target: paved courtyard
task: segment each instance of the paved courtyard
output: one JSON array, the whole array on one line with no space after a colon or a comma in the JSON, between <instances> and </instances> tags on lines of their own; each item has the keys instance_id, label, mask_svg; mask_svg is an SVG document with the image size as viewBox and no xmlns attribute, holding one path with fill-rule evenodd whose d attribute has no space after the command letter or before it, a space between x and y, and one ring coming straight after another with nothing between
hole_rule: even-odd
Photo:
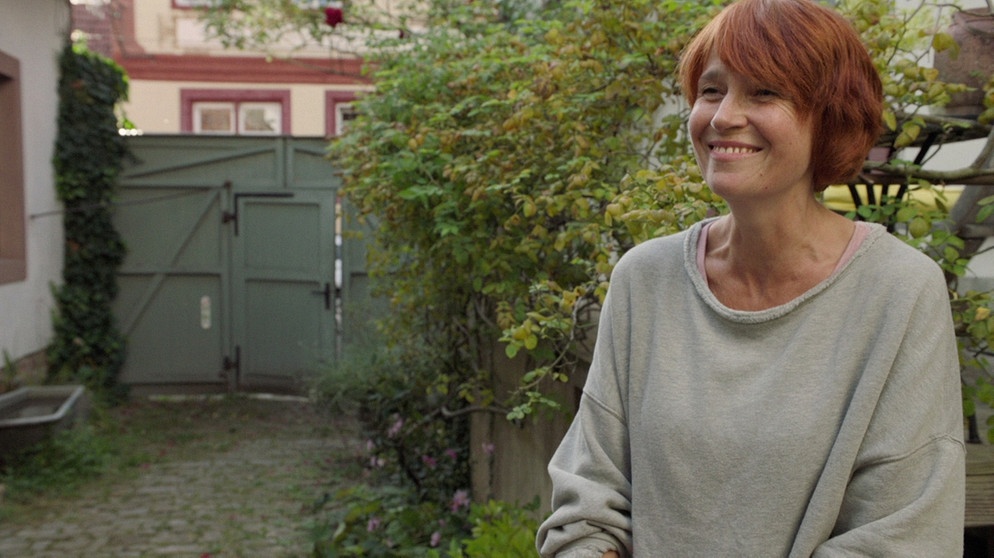
<instances>
[{"instance_id":1,"label":"paved courtyard","mask_svg":"<svg viewBox=\"0 0 994 558\"><path fill-rule=\"evenodd\" d=\"M229 404L212 407L208 401L155 401L163 425L176 429L178 436L153 447L147 459L116 479L102 479L86 485L79 493L61 500L42 499L14 517L0 518L0 558L139 557L302 557L311 555L309 531L317 517L313 512L316 500L346 483L357 450L354 422L332 418L299 399L246 400L251 409L240 413Z\"/></svg>"}]
</instances>

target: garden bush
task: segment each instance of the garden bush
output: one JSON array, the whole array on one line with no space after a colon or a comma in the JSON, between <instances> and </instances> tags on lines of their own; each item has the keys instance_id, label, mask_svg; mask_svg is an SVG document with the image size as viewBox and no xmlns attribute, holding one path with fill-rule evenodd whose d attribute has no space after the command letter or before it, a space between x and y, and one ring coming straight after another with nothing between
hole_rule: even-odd
<instances>
[{"instance_id":1,"label":"garden bush","mask_svg":"<svg viewBox=\"0 0 994 558\"><path fill-rule=\"evenodd\" d=\"M344 193L362 215L377 225L368 265L379 295L390 302L391 313L381 323L387 373L372 372L358 392L373 448L398 478L415 486L406 506L443 510L457 486L426 487L421 456L436 456L450 448L466 452L463 421L468 412L498 413L524 426L543 408L570 410L568 405L547 395L551 384L568 380L578 367L576 346L589 332L588 312L600 305L616 258L639 241L681 230L725 208L701 180L685 134L686 109L677 86L675 64L686 40L726 1L694 2L647 0L478 3L455 0L424 2L425 13L372 15L349 3L341 25L321 26L321 14L294 9L274 24L278 8L253 14L245 2L224 2L208 21L218 36L234 46L264 48L276 29L294 28L321 42L336 34L363 42L368 75L377 88L356 101L357 116L346 134L330 145L330 159L343 173ZM929 126L948 131L974 123L933 118L928 112L963 86L943 83L926 59L930 51L955 48L937 26L949 12L926 0L901 11L893 0L842 0L836 5L857 27L883 76L886 99L883 141L896 149L893 159L866 167L901 177L915 189L929 189L953 176L923 169L924 162L901 159ZM938 226L949 217L941 199L936 209L902 197L863 207L851 217L882 222L897 235L932 256L950 275L952 288L968 262L962 240ZM983 364L994 338L990 293L961 294L951 288L951 307L962 342L964 367ZM528 360L527 371L510 390L498 387L493 359L504 356ZM993 398L988 381L965 386L964 413ZM412 439L391 435L396 426Z\"/></svg>"}]
</instances>

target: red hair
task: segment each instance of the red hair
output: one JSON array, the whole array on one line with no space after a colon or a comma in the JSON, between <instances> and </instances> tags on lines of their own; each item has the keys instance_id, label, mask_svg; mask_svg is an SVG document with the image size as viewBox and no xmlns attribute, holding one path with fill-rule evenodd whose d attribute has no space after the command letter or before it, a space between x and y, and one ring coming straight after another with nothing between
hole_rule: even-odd
<instances>
[{"instance_id":1,"label":"red hair","mask_svg":"<svg viewBox=\"0 0 994 558\"><path fill-rule=\"evenodd\" d=\"M697 99L699 79L714 52L729 69L777 89L793 101L801 118L811 118L814 133L812 152L815 188L820 191L831 184L848 182L857 175L868 153L880 136L883 101L881 81L872 60L852 25L836 12L811 0L739 0L726 8L701 30L687 46L680 60L680 77L684 95L692 106Z\"/></svg>"}]
</instances>

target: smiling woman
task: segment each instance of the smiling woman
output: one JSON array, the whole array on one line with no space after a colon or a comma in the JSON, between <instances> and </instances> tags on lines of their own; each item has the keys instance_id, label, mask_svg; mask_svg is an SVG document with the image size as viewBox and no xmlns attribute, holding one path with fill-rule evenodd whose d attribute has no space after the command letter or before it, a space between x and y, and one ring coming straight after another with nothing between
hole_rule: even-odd
<instances>
[{"instance_id":1,"label":"smiling woman","mask_svg":"<svg viewBox=\"0 0 994 558\"><path fill-rule=\"evenodd\" d=\"M752 197L761 192L766 196L784 191L805 198L813 189L812 140L812 120L800 114L797 105L792 99L775 92L777 86L757 81L727 67L716 53L711 56L698 84L698 97L692 108L689 127L697 158L705 179L713 191L732 205L741 195Z\"/></svg>"},{"instance_id":2,"label":"smiling woman","mask_svg":"<svg viewBox=\"0 0 994 558\"><path fill-rule=\"evenodd\" d=\"M958 358L943 274L934 261L889 235L881 226L852 222L824 207L815 196L828 185L854 176L880 132L883 86L853 27L834 11L810 0L738 0L720 14L688 45L681 60L681 79L692 110L688 130L707 185L727 202L730 212L672 236L650 240L625 253L615 268L601 315L593 359L576 418L548 468L553 481L553 512L538 532L541 555L578 558L641 554L657 556L811 556L830 555L961 556L963 538L964 468Z\"/></svg>"},{"instance_id":3,"label":"smiling woman","mask_svg":"<svg viewBox=\"0 0 994 558\"><path fill-rule=\"evenodd\" d=\"M686 52L681 60L681 83L689 102L693 105L701 94L700 81L714 55L732 71L754 81L753 86L765 88L779 98L789 100L794 106L800 119L813 118L816 157L814 180L819 191L830 184L848 182L858 171L881 132L882 88L874 66L861 42L851 40L855 35L848 23L840 17L824 18L824 10L805 11L789 15L772 2L749 11L744 9L724 11L696 37L698 48Z\"/></svg>"}]
</instances>

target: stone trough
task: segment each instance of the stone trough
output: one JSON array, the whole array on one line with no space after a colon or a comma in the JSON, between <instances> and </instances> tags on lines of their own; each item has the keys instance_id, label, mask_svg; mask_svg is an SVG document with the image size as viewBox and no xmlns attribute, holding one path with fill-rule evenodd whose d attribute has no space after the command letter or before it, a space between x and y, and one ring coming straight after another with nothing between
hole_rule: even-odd
<instances>
[{"instance_id":1,"label":"stone trough","mask_svg":"<svg viewBox=\"0 0 994 558\"><path fill-rule=\"evenodd\" d=\"M7 458L43 441L58 431L63 430L84 419L88 411L88 400L85 388L79 385L54 385L52 386L33 386L25 387L0 395L0 463L6 462Z\"/></svg>"}]
</instances>

